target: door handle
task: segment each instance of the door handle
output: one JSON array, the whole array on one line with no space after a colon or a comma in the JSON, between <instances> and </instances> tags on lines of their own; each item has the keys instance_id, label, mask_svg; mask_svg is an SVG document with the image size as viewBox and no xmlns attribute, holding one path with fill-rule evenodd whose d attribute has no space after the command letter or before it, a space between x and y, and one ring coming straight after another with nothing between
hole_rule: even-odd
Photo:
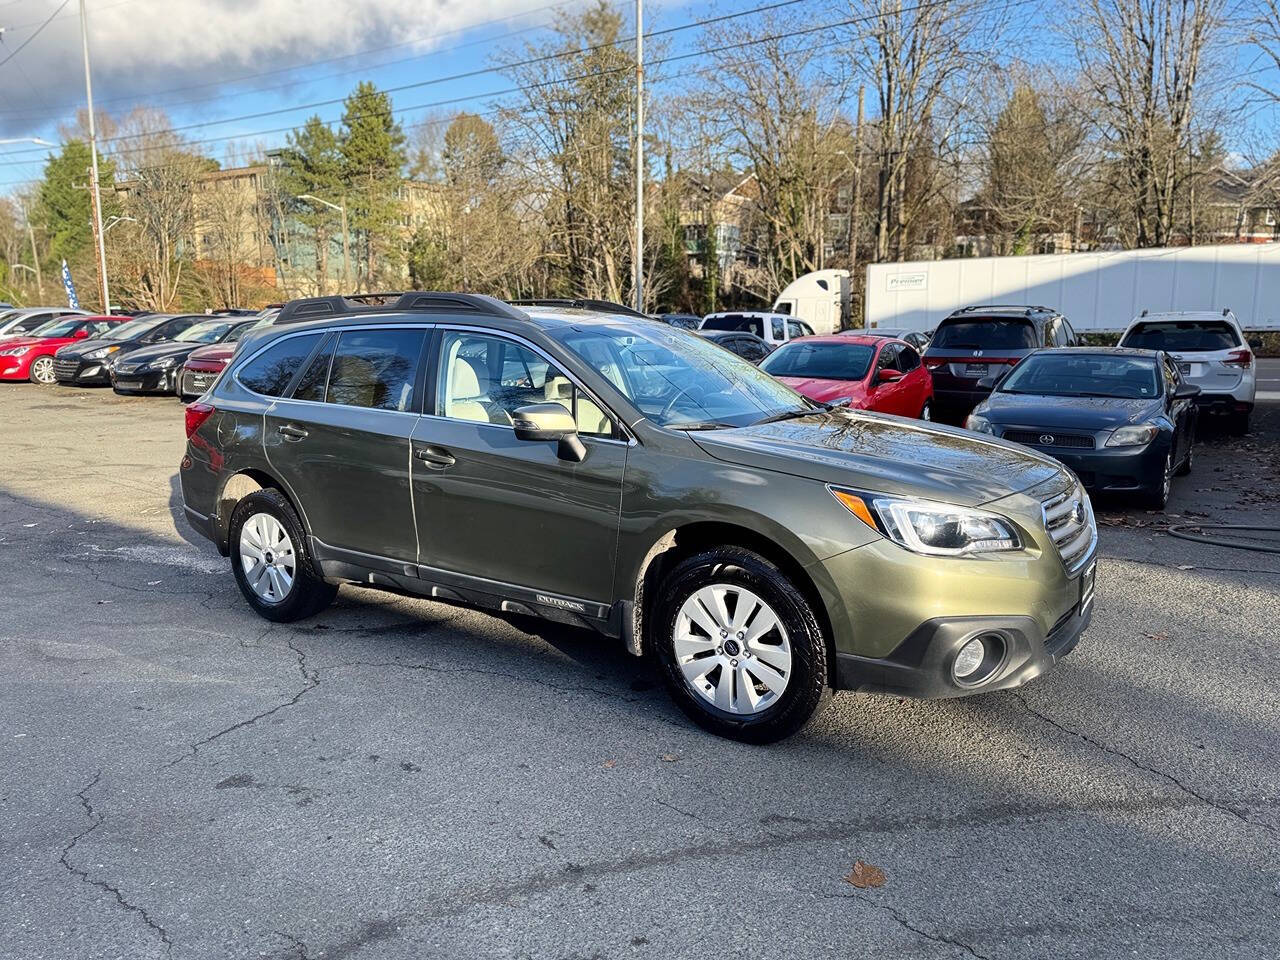
<instances>
[{"instance_id":1,"label":"door handle","mask_svg":"<svg viewBox=\"0 0 1280 960\"><path fill-rule=\"evenodd\" d=\"M295 441L303 439L308 436L308 431L300 427L290 424L286 424L278 427L276 431L287 440Z\"/></svg>"},{"instance_id":2,"label":"door handle","mask_svg":"<svg viewBox=\"0 0 1280 960\"><path fill-rule=\"evenodd\" d=\"M434 446L415 446L413 455L418 459L423 461L430 466L441 469L452 465L456 462L456 458L443 448Z\"/></svg>"}]
</instances>

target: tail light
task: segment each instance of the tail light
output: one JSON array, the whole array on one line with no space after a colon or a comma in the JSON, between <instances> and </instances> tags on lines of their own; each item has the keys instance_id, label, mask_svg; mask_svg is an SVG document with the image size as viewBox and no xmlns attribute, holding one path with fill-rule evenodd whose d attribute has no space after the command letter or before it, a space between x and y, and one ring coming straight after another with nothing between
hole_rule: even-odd
<instances>
[{"instance_id":1,"label":"tail light","mask_svg":"<svg viewBox=\"0 0 1280 960\"><path fill-rule=\"evenodd\" d=\"M185 423L186 435L189 439L215 411L215 407L209 404L196 402L189 405L185 408Z\"/></svg>"},{"instance_id":2,"label":"tail light","mask_svg":"<svg viewBox=\"0 0 1280 960\"><path fill-rule=\"evenodd\" d=\"M1253 353L1248 349L1234 351L1223 361L1224 365L1245 368L1249 368L1253 360Z\"/></svg>"}]
</instances>

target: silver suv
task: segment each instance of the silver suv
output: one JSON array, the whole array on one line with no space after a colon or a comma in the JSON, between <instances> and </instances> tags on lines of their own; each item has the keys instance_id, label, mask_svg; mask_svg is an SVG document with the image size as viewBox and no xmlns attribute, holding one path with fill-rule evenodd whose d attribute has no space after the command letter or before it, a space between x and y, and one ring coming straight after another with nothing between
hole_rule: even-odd
<instances>
[{"instance_id":1,"label":"silver suv","mask_svg":"<svg viewBox=\"0 0 1280 960\"><path fill-rule=\"evenodd\" d=\"M1118 342L1120 347L1167 351L1174 359L1184 381L1200 387L1201 392L1196 402L1203 412L1226 415L1232 433L1247 434L1250 416L1255 402L1256 378L1253 352L1233 312L1225 308L1220 313L1209 311L1143 313L1132 321Z\"/></svg>"}]
</instances>

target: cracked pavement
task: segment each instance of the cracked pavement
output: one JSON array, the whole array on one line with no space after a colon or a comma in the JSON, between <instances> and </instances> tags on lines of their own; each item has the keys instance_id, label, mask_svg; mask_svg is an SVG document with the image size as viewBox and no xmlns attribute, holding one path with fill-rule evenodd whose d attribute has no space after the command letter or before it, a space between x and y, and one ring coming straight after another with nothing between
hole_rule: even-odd
<instances>
[{"instance_id":1,"label":"cracked pavement","mask_svg":"<svg viewBox=\"0 0 1280 960\"><path fill-rule=\"evenodd\" d=\"M695 730L667 700L653 673L614 644L576 630L346 587L331 610L298 625L268 625L243 604L225 562L181 522L175 475L183 445L181 409L174 400L0 384L0 835L0 955L14 960L443 958L902 957L925 958L1280 957L1280 651L1275 640L1280 558L1175 540L1162 531L1168 519L1120 504L1103 504L1096 619L1079 648L1048 676L1014 692L939 703L840 694L801 736L764 749L721 741ZM1191 476L1177 480L1170 515L1280 524L1280 405L1267 404L1247 441L1209 437ZM884 887L858 890L843 880L858 859L884 870Z\"/></svg>"}]
</instances>

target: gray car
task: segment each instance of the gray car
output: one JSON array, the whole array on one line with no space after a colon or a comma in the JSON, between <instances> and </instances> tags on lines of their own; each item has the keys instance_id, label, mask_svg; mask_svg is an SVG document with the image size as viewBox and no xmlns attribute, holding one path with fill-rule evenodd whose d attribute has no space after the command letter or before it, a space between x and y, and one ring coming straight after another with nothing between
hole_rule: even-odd
<instances>
[{"instance_id":1,"label":"gray car","mask_svg":"<svg viewBox=\"0 0 1280 960\"><path fill-rule=\"evenodd\" d=\"M959 696L1020 686L1048 669L1075 646L1091 617L1096 529L1088 497L1072 473L1052 459L997 439L914 421L815 405L749 363L689 331L586 307L517 307L472 294L407 294L391 306L367 307L334 297L288 303L278 324L249 333L223 377L187 413L188 448L179 470L187 518L225 554L247 603L266 619L289 622L321 611L344 582L563 621L621 640L632 654L653 656L674 699L692 719L717 733L753 742L776 740L802 727L831 688L931 697Z\"/></svg>"}]
</instances>

